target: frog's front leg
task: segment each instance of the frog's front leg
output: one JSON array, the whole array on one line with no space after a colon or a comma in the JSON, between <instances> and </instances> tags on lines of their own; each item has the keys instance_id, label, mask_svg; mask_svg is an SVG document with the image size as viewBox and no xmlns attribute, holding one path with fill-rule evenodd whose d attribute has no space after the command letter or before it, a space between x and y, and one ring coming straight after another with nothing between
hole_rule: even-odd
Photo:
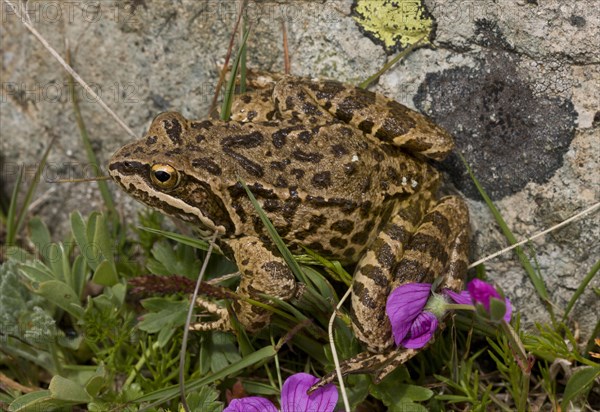
<instances>
[{"instance_id":1,"label":"frog's front leg","mask_svg":"<svg viewBox=\"0 0 600 412\"><path fill-rule=\"evenodd\" d=\"M385 305L389 294L395 287L412 282L432 283L436 277L445 276L439 288L449 288L457 291L461 290L467 267L469 227L468 210L463 200L455 196L448 196L443 198L420 219L418 206L423 202L418 202L410 204L388 223L374 244L372 248L358 264L353 283L353 327L357 338L363 342L370 351L346 361L341 365L343 374L360 373L374 373L376 382L381 380L398 366L417 354L419 350L399 348L394 348L390 324L385 312ZM334 375L324 377L319 386L333 379Z\"/></svg>"},{"instance_id":2,"label":"frog's front leg","mask_svg":"<svg viewBox=\"0 0 600 412\"><path fill-rule=\"evenodd\" d=\"M283 300L287 300L294 296L296 289L296 282L292 273L283 259L275 255L269 250L264 245L257 237L249 236L239 239L234 239L228 242L241 274L241 279L236 293L242 298L248 298L270 304L262 295L268 295ZM247 331L251 332L260 330L268 324L271 314L268 310L251 304L243 299L233 301L232 307L239 321ZM205 323L194 324L193 330L231 330L229 315L226 310L208 302L201 298L198 304L218 319Z\"/></svg>"}]
</instances>

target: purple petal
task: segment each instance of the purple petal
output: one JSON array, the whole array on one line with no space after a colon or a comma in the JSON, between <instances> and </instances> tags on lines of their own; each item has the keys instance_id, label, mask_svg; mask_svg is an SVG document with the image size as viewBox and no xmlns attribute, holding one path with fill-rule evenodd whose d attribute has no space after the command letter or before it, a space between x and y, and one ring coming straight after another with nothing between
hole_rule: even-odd
<instances>
[{"instance_id":1,"label":"purple petal","mask_svg":"<svg viewBox=\"0 0 600 412\"><path fill-rule=\"evenodd\" d=\"M410 283L398 287L389 295L386 306L386 312L391 324L394 337L397 345L401 342L409 331L410 326L417 316L421 313L427 302L431 291L431 284L427 283Z\"/></svg>"},{"instance_id":2,"label":"purple petal","mask_svg":"<svg viewBox=\"0 0 600 412\"><path fill-rule=\"evenodd\" d=\"M438 321L435 315L429 312L422 312L417 317L411 326L409 336L402 344L405 348L414 349L422 348L424 346L430 341L437 329Z\"/></svg>"},{"instance_id":3,"label":"purple petal","mask_svg":"<svg viewBox=\"0 0 600 412\"><path fill-rule=\"evenodd\" d=\"M289 377L284 383L281 394L281 406L282 412L310 411L313 412L329 412L333 411L337 403L338 397L337 389L333 383L317 390L310 395L307 394L308 389L318 381L319 379L309 374L303 373L297 373Z\"/></svg>"},{"instance_id":4,"label":"purple petal","mask_svg":"<svg viewBox=\"0 0 600 412\"><path fill-rule=\"evenodd\" d=\"M455 303L460 304L466 304L471 305L473 304L473 300L468 290L464 290L459 293L455 292L450 289L444 289L443 293L451 298Z\"/></svg>"},{"instance_id":5,"label":"purple petal","mask_svg":"<svg viewBox=\"0 0 600 412\"><path fill-rule=\"evenodd\" d=\"M512 315L512 305L509 299L507 298L505 298L505 302L506 310L504 317L504 319L507 323L510 322Z\"/></svg>"},{"instance_id":6,"label":"purple petal","mask_svg":"<svg viewBox=\"0 0 600 412\"><path fill-rule=\"evenodd\" d=\"M278 412L277 408L273 404L273 403L266 399L261 397L247 397L241 398L233 399L227 407L222 412Z\"/></svg>"},{"instance_id":7,"label":"purple petal","mask_svg":"<svg viewBox=\"0 0 600 412\"><path fill-rule=\"evenodd\" d=\"M394 337L394 340L397 346L400 346L405 339L409 332L413 321L401 323L392 323L392 333Z\"/></svg>"},{"instance_id":8,"label":"purple petal","mask_svg":"<svg viewBox=\"0 0 600 412\"><path fill-rule=\"evenodd\" d=\"M491 297L501 299L500 295L493 286L479 279L474 279L470 281L467 287L469 292L472 297L474 302L482 304L488 312L490 308L490 301Z\"/></svg>"}]
</instances>

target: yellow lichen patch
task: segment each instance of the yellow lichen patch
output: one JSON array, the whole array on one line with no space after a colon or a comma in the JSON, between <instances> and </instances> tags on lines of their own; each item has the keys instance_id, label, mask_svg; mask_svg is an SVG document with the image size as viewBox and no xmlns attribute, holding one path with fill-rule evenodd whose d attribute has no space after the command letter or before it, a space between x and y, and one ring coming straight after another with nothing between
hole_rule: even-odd
<instances>
[{"instance_id":1,"label":"yellow lichen patch","mask_svg":"<svg viewBox=\"0 0 600 412\"><path fill-rule=\"evenodd\" d=\"M383 44L387 51L401 50L416 42L423 37L428 37L433 25L433 21L421 1L409 0L355 0L353 7L353 16L366 35L375 41Z\"/></svg>"}]
</instances>

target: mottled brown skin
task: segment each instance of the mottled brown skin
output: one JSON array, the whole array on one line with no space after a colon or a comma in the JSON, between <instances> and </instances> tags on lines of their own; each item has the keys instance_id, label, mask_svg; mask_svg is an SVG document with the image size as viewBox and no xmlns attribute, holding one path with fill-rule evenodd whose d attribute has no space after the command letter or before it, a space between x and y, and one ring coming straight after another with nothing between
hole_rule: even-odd
<instances>
[{"instance_id":1,"label":"mottled brown skin","mask_svg":"<svg viewBox=\"0 0 600 412\"><path fill-rule=\"evenodd\" d=\"M373 357L360 361L364 370L382 371L382 364L401 358L392 347L390 328L384 309L387 297L393 287L408 282L430 282L438 276L445 276L447 286L458 290L465 272L468 231L468 211L459 197L435 198L439 174L423 158L441 159L454 147L451 137L427 118L384 96L333 81L313 81L287 76L274 83L270 88L239 96L233 106L231 121L207 120L191 122L176 112L157 115L144 139L125 146L112 156L109 168L111 176L131 195L152 207L191 223L206 234L217 230L221 249L236 261L242 274L238 294L264 301L260 293L288 300L295 292L294 277L277 253L239 181L246 182L286 243L294 250L304 245L329 258L338 260L345 264L358 263L353 284L353 324L356 335L371 352L387 354L375 367ZM269 313L238 300L233 307L241 323L249 330L258 330L269 322ZM229 327L226 318L198 327L203 330ZM356 362L345 367L348 373L359 371Z\"/></svg>"}]
</instances>

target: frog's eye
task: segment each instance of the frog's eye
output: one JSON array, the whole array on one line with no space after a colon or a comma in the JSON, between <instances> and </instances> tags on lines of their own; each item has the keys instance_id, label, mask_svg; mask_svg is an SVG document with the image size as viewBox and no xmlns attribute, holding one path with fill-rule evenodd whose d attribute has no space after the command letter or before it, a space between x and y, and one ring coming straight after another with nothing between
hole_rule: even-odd
<instances>
[{"instance_id":1,"label":"frog's eye","mask_svg":"<svg viewBox=\"0 0 600 412\"><path fill-rule=\"evenodd\" d=\"M167 190L174 189L179 182L179 174L177 170L171 166L166 164L154 164L151 169L150 175L152 183L159 189Z\"/></svg>"}]
</instances>

